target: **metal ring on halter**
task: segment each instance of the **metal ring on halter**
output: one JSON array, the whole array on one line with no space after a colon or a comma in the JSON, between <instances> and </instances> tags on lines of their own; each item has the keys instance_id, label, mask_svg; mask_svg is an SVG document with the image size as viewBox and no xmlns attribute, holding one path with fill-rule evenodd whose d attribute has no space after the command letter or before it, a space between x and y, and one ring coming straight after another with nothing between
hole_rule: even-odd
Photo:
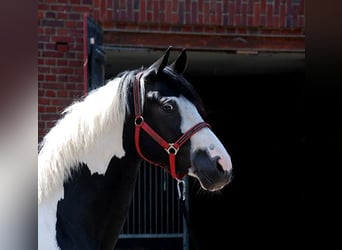
<instances>
[{"instance_id":1,"label":"metal ring on halter","mask_svg":"<svg viewBox=\"0 0 342 250\"><path fill-rule=\"evenodd\" d=\"M144 121L144 120L143 116L139 115L137 117L136 115L134 122L136 126L141 126L141 125Z\"/></svg>"},{"instance_id":2,"label":"metal ring on halter","mask_svg":"<svg viewBox=\"0 0 342 250\"><path fill-rule=\"evenodd\" d=\"M185 182L186 181L177 179L177 188L179 199L184 200L185 200ZM182 187L181 185L182 183Z\"/></svg>"},{"instance_id":3,"label":"metal ring on halter","mask_svg":"<svg viewBox=\"0 0 342 250\"><path fill-rule=\"evenodd\" d=\"M174 143L169 143L169 147L167 148L165 148L165 149L168 154L172 154L176 155L179 149L178 147L177 149L174 145Z\"/></svg>"}]
</instances>

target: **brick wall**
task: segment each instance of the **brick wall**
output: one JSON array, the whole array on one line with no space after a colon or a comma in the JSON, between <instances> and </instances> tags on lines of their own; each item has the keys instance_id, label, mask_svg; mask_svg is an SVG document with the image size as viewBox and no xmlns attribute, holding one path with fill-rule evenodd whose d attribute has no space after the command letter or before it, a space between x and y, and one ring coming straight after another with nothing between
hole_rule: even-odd
<instances>
[{"instance_id":1,"label":"brick wall","mask_svg":"<svg viewBox=\"0 0 342 250\"><path fill-rule=\"evenodd\" d=\"M92 0L48 0L48 1L38 1L38 110L38 140L40 141L45 133L54 125L56 120L60 118L60 112L76 98L82 96L84 92L83 75L83 13L91 13L92 9Z\"/></svg>"},{"instance_id":2,"label":"brick wall","mask_svg":"<svg viewBox=\"0 0 342 250\"><path fill-rule=\"evenodd\" d=\"M105 28L104 42L121 46L150 46L154 48L160 46L164 47L171 41L180 47L210 49L240 49L245 47L265 50L271 48L275 51L294 49L301 50L304 46L304 0L224 0L163 0L38 0L38 107L39 111L38 124L39 141L60 117L60 112L75 99L84 94L83 64L83 14L88 13ZM243 39L237 39L233 36L242 34L249 35ZM157 34L163 32L163 37ZM199 38L198 34L205 34Z\"/></svg>"},{"instance_id":3,"label":"brick wall","mask_svg":"<svg viewBox=\"0 0 342 250\"><path fill-rule=\"evenodd\" d=\"M119 1L107 0L96 0L101 2L98 7L95 16L105 27L111 28L115 27L119 28L134 29L162 30L192 32L235 32L244 31L248 28L269 29L276 31L299 28L301 31L304 27L304 0L208 0L147 0L123 0Z\"/></svg>"}]
</instances>

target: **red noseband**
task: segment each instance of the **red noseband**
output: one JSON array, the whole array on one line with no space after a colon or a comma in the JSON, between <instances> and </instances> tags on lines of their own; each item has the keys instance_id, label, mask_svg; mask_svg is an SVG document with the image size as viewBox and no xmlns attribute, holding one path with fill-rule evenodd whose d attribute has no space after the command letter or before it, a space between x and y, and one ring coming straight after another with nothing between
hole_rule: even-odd
<instances>
[{"instance_id":1,"label":"red noseband","mask_svg":"<svg viewBox=\"0 0 342 250\"><path fill-rule=\"evenodd\" d=\"M179 180L183 178L187 174L176 174L176 163L175 158L177 153L182 145L191 138L191 136L201 129L205 127L211 127L208 123L204 122L200 122L189 129L174 142L170 143L166 141L145 122L142 115L140 85L140 79L142 75L142 72L137 75L133 84L133 96L134 100L135 120L135 141L136 149L141 158L150 163L164 168L170 173L173 178ZM162 165L158 163L152 161L146 158L142 153L140 147L140 136L141 128L148 134L160 145L165 149L169 156L169 161L170 167L169 169Z\"/></svg>"}]
</instances>

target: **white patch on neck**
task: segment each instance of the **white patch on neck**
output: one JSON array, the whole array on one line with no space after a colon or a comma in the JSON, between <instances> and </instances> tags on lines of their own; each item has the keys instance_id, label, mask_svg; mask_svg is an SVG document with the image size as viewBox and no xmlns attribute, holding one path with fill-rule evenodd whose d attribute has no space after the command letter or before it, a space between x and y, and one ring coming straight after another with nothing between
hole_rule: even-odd
<instances>
[{"instance_id":1,"label":"white patch on neck","mask_svg":"<svg viewBox=\"0 0 342 250\"><path fill-rule=\"evenodd\" d=\"M56 236L56 230L57 216L56 218L57 210L57 204L60 199L64 198L64 191L62 186L62 189L55 193L51 195L39 204L38 209L38 250L45 250L47 249L52 250L56 250L60 249L58 246Z\"/></svg>"},{"instance_id":2,"label":"white patch on neck","mask_svg":"<svg viewBox=\"0 0 342 250\"><path fill-rule=\"evenodd\" d=\"M113 152L116 152L115 156L119 158L123 157L125 154L124 150L122 146L122 133L118 134L121 129L112 128L98 136L93 143L92 150L88 152L86 152L81 156L82 162L86 163L92 174L96 173L100 174L104 174L106 171L110 161L113 156Z\"/></svg>"},{"instance_id":3,"label":"white patch on neck","mask_svg":"<svg viewBox=\"0 0 342 250\"><path fill-rule=\"evenodd\" d=\"M112 156L120 158L125 154L122 143L122 137L124 121L126 113L126 96L122 93L118 93L118 89L120 78L116 78L100 88L90 93L83 101L73 104L66 110L66 114L45 137L40 151L38 157L38 203L42 202L42 200L58 190L62 190L64 180L69 177L71 168L76 167L80 163L86 163L92 172L104 173Z\"/></svg>"}]
</instances>

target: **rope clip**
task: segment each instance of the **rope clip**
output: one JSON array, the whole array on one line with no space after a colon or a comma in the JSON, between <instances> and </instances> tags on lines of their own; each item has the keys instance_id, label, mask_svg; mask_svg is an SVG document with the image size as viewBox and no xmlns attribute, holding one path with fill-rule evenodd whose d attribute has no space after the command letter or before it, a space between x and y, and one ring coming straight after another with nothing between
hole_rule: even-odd
<instances>
[{"instance_id":1,"label":"rope clip","mask_svg":"<svg viewBox=\"0 0 342 250\"><path fill-rule=\"evenodd\" d=\"M185 182L186 181L182 180L177 179L177 188L179 199L180 199L184 201L185 199L185 193L186 189Z\"/></svg>"}]
</instances>

